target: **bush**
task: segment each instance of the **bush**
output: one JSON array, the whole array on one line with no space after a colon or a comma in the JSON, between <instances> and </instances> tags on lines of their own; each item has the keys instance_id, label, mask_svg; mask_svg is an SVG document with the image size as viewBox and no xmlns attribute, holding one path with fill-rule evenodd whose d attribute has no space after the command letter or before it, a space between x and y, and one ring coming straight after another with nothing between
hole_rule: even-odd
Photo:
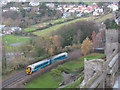
<instances>
[{"instance_id":1,"label":"bush","mask_svg":"<svg viewBox=\"0 0 120 90\"><path fill-rule=\"evenodd\" d=\"M72 46L65 46L65 48L63 50L66 52L72 51Z\"/></svg>"},{"instance_id":2,"label":"bush","mask_svg":"<svg viewBox=\"0 0 120 90\"><path fill-rule=\"evenodd\" d=\"M114 19L112 20L108 19L104 21L105 26L106 24L106 29L117 29L118 27L118 26Z\"/></svg>"},{"instance_id":3,"label":"bush","mask_svg":"<svg viewBox=\"0 0 120 90\"><path fill-rule=\"evenodd\" d=\"M70 71L71 70L66 67L62 65L59 65L56 69L61 71L62 72L69 73Z\"/></svg>"},{"instance_id":4,"label":"bush","mask_svg":"<svg viewBox=\"0 0 120 90\"><path fill-rule=\"evenodd\" d=\"M77 44L79 41L81 43L87 36L91 39L92 38L91 35L93 31L93 30L97 32L99 31L99 29L97 25L96 24L96 23L89 21L90 22L86 21L77 21L77 22L70 24L64 26L55 31L53 31L55 32L51 34L54 35L58 35L62 37L63 39L61 43L62 43L62 47L64 48L66 46L74 44L73 43Z\"/></svg>"},{"instance_id":5,"label":"bush","mask_svg":"<svg viewBox=\"0 0 120 90\"><path fill-rule=\"evenodd\" d=\"M56 68L51 70L51 73L55 80L59 82L61 82L63 80L63 76L62 76L61 72L64 72L69 73L71 71L69 69L61 65L60 65Z\"/></svg>"},{"instance_id":6,"label":"bush","mask_svg":"<svg viewBox=\"0 0 120 90\"><path fill-rule=\"evenodd\" d=\"M53 76L54 77L58 77L58 76L62 77L61 71L57 69L53 69L52 68L51 73Z\"/></svg>"}]
</instances>

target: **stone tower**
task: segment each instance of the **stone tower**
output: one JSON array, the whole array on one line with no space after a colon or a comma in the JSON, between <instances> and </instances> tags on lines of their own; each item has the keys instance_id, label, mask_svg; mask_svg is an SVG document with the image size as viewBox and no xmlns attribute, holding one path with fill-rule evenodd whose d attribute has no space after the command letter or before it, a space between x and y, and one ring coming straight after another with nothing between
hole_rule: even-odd
<instances>
[{"instance_id":1,"label":"stone tower","mask_svg":"<svg viewBox=\"0 0 120 90\"><path fill-rule=\"evenodd\" d=\"M114 51L117 47L118 49L118 30L111 29L113 30L106 30L106 45L105 49L106 59L108 59Z\"/></svg>"},{"instance_id":2,"label":"stone tower","mask_svg":"<svg viewBox=\"0 0 120 90\"><path fill-rule=\"evenodd\" d=\"M108 59L113 53L117 48L118 50L118 37L119 33L118 35L118 30L113 30L115 29L111 30L106 30L106 44L105 48L106 60L108 60ZM117 75L117 73L111 73L109 72L106 77L106 81L105 86L110 87L112 87L114 83L115 79L115 78ZM115 71L111 71L113 72L118 70L118 69L119 64L120 66L119 61L113 66L114 70Z\"/></svg>"}]
</instances>

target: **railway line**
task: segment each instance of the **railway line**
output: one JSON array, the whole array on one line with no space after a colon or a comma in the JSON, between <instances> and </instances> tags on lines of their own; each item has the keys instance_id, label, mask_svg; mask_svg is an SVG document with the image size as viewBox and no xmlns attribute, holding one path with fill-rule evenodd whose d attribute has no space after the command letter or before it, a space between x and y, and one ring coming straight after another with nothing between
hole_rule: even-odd
<instances>
[{"instance_id":1,"label":"railway line","mask_svg":"<svg viewBox=\"0 0 120 90\"><path fill-rule=\"evenodd\" d=\"M52 66L52 64L50 65L45 67L35 72L31 75L27 75L26 71L24 69L23 71L12 76L7 79L6 79L1 82L0 83L2 84L2 88L9 88L18 83L22 81L23 80L27 79L28 78L35 77L37 73L41 72L39 73L41 73L47 70L48 69L50 69L53 65L54 67L54 63ZM68 52L68 56L67 60L69 60L69 61L79 57L81 56L81 50L76 50L74 51L73 51L69 53ZM59 66L59 63L63 62L64 64L65 60L63 61L62 59L61 61L57 61L57 62Z\"/></svg>"},{"instance_id":2,"label":"railway line","mask_svg":"<svg viewBox=\"0 0 120 90\"><path fill-rule=\"evenodd\" d=\"M25 78L27 75L25 71L25 70L21 72L16 74L13 76L3 81L2 82L2 87L4 88L15 84L24 79L25 79Z\"/></svg>"}]
</instances>

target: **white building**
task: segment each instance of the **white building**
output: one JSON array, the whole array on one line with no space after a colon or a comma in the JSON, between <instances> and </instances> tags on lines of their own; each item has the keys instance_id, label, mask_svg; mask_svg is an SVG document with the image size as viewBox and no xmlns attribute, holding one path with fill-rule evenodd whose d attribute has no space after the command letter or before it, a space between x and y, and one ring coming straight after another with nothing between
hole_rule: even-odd
<instances>
[{"instance_id":1,"label":"white building","mask_svg":"<svg viewBox=\"0 0 120 90\"><path fill-rule=\"evenodd\" d=\"M41 3L37 2L30 2L29 5L33 6L37 6Z\"/></svg>"},{"instance_id":2,"label":"white building","mask_svg":"<svg viewBox=\"0 0 120 90\"><path fill-rule=\"evenodd\" d=\"M19 8L17 7L10 7L10 10L15 11L19 11Z\"/></svg>"},{"instance_id":3,"label":"white building","mask_svg":"<svg viewBox=\"0 0 120 90\"><path fill-rule=\"evenodd\" d=\"M96 7L95 12L102 13L103 13L103 8L97 8Z\"/></svg>"},{"instance_id":4,"label":"white building","mask_svg":"<svg viewBox=\"0 0 120 90\"><path fill-rule=\"evenodd\" d=\"M69 12L74 13L76 11L73 9L69 9Z\"/></svg>"},{"instance_id":5,"label":"white building","mask_svg":"<svg viewBox=\"0 0 120 90\"><path fill-rule=\"evenodd\" d=\"M2 6L3 5L7 5L7 2L5 1L1 1Z\"/></svg>"},{"instance_id":6,"label":"white building","mask_svg":"<svg viewBox=\"0 0 120 90\"><path fill-rule=\"evenodd\" d=\"M117 5L113 5L112 10L113 8L113 12L114 11L118 10L118 6Z\"/></svg>"},{"instance_id":7,"label":"white building","mask_svg":"<svg viewBox=\"0 0 120 90\"><path fill-rule=\"evenodd\" d=\"M114 11L118 10L118 5L111 4L107 6L109 8L113 10Z\"/></svg>"},{"instance_id":8,"label":"white building","mask_svg":"<svg viewBox=\"0 0 120 90\"><path fill-rule=\"evenodd\" d=\"M4 30L8 27L6 25L0 25L0 31Z\"/></svg>"},{"instance_id":9,"label":"white building","mask_svg":"<svg viewBox=\"0 0 120 90\"><path fill-rule=\"evenodd\" d=\"M62 18L65 18L71 16L70 12L64 12Z\"/></svg>"},{"instance_id":10,"label":"white building","mask_svg":"<svg viewBox=\"0 0 120 90\"><path fill-rule=\"evenodd\" d=\"M11 27L11 31L13 32L14 31L21 31L23 29L19 27Z\"/></svg>"},{"instance_id":11,"label":"white building","mask_svg":"<svg viewBox=\"0 0 120 90\"><path fill-rule=\"evenodd\" d=\"M5 12L10 11L8 9L4 9L3 12Z\"/></svg>"},{"instance_id":12,"label":"white building","mask_svg":"<svg viewBox=\"0 0 120 90\"><path fill-rule=\"evenodd\" d=\"M93 14L94 16L98 16L99 14L99 13L94 11Z\"/></svg>"},{"instance_id":13,"label":"white building","mask_svg":"<svg viewBox=\"0 0 120 90\"><path fill-rule=\"evenodd\" d=\"M76 17L81 17L83 15L80 13L76 15L78 16Z\"/></svg>"},{"instance_id":14,"label":"white building","mask_svg":"<svg viewBox=\"0 0 120 90\"><path fill-rule=\"evenodd\" d=\"M51 8L54 8L55 7L54 3L48 3L45 5Z\"/></svg>"}]
</instances>

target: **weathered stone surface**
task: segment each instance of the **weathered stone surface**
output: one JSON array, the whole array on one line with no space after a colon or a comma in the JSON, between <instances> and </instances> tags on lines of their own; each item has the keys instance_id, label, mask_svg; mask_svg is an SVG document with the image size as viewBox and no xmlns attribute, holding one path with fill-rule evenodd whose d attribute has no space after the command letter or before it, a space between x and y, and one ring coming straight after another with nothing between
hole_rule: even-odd
<instances>
[{"instance_id":1,"label":"weathered stone surface","mask_svg":"<svg viewBox=\"0 0 120 90\"><path fill-rule=\"evenodd\" d=\"M106 48L105 52L106 56L106 61L109 61L110 58L116 49L118 49L119 44L118 41L118 34L119 36L118 30L107 30L106 33ZM116 78L115 76L118 70L118 66L119 62L118 60L113 60L113 62L111 58L111 62L108 64L112 67L109 67L109 71L106 77L105 83L106 81L105 86L108 87L112 87Z\"/></svg>"},{"instance_id":2,"label":"weathered stone surface","mask_svg":"<svg viewBox=\"0 0 120 90\"><path fill-rule=\"evenodd\" d=\"M94 73L98 72L102 72L103 70L103 63L106 62L102 59L92 59L90 60L84 59L84 81L87 82L94 74Z\"/></svg>"},{"instance_id":3,"label":"weathered stone surface","mask_svg":"<svg viewBox=\"0 0 120 90\"><path fill-rule=\"evenodd\" d=\"M119 42L118 41L118 30L111 29L113 30L106 30L106 43L110 42L111 43Z\"/></svg>"}]
</instances>

